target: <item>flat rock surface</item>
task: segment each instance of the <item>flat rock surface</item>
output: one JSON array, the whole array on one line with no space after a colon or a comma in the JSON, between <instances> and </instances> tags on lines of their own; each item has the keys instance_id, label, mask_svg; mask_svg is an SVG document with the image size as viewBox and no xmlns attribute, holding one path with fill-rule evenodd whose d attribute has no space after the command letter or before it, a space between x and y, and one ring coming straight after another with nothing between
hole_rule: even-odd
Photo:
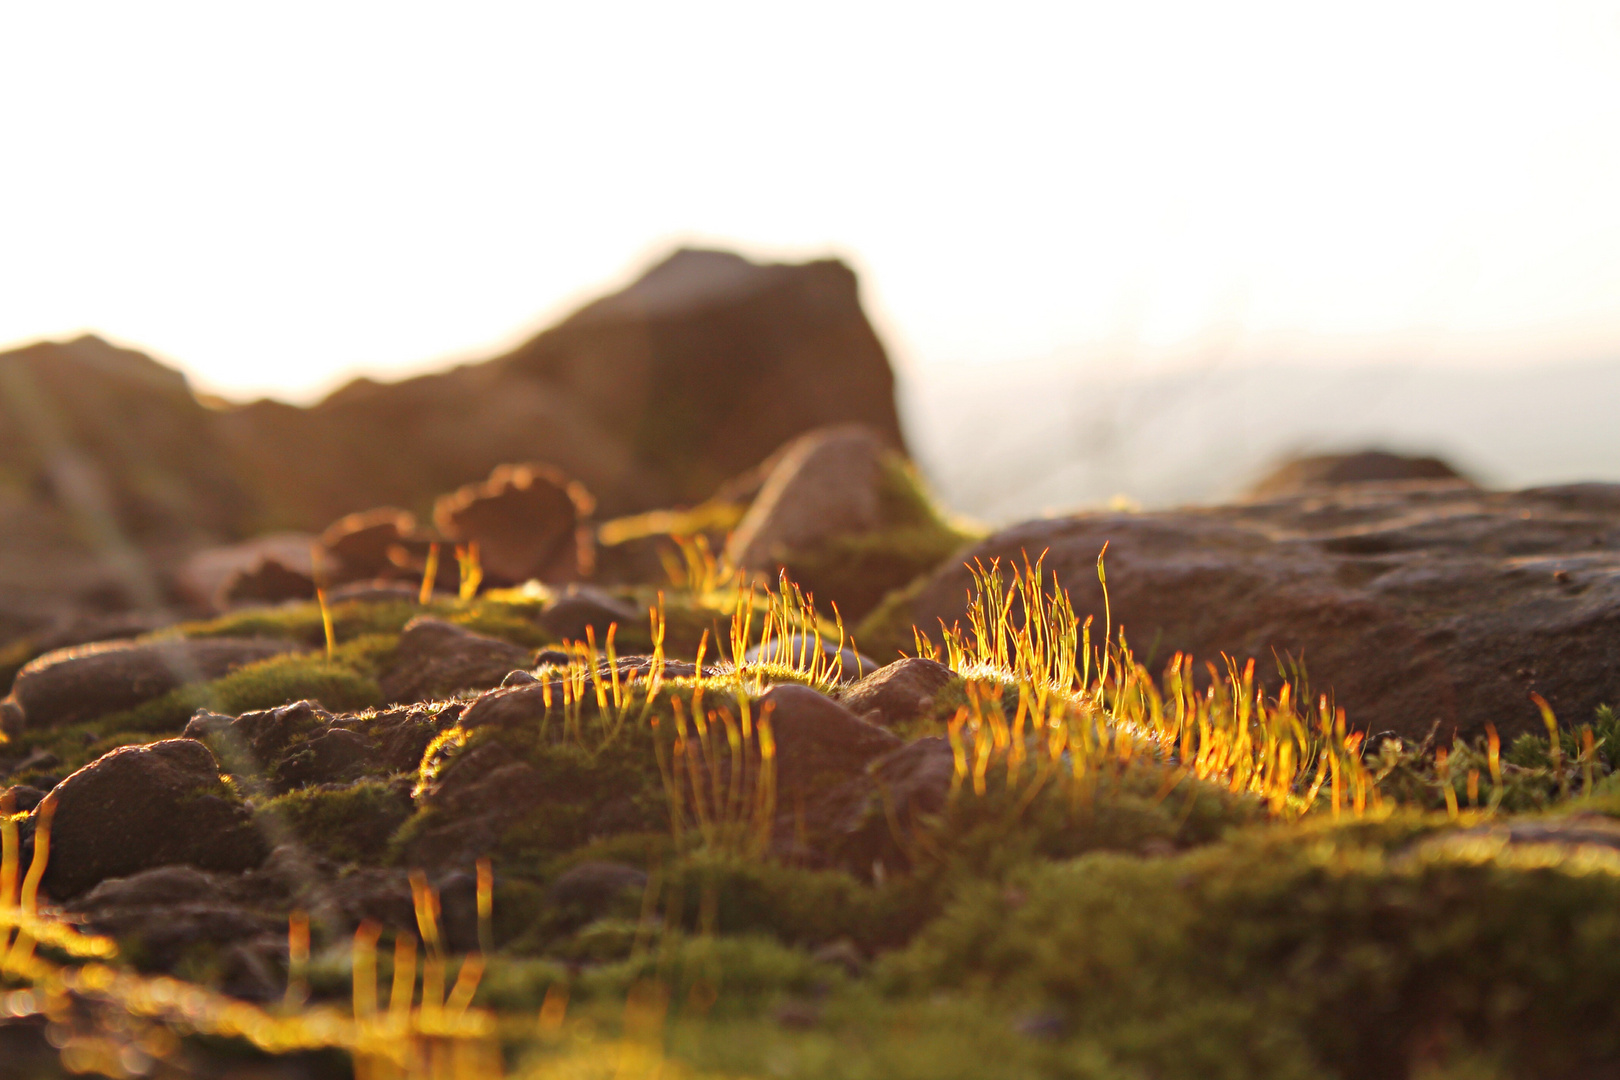
<instances>
[{"instance_id":1,"label":"flat rock surface","mask_svg":"<svg viewBox=\"0 0 1620 1080\"><path fill-rule=\"evenodd\" d=\"M1257 660L1257 673L1276 680L1275 654L1305 658L1314 691L1332 690L1354 728L1419 737L1438 722L1442 732L1475 735L1493 723L1505 739L1542 726L1528 693L1541 693L1566 723L1586 722L1598 704L1620 702L1620 485L1584 484L1493 494L1453 480L1351 486L1229 506L1147 513L1091 513L1024 523L994 535L965 554L965 562L1000 560L1003 567L1045 554L1045 572L1069 590L1080 616L1095 615L1094 640L1101 636L1105 611L1095 563L1104 544L1113 627L1124 627L1138 658L1157 673L1177 650L1220 665L1222 654ZM909 608L911 622L926 628L963 621L971 577L955 562L932 577Z\"/></svg>"},{"instance_id":2,"label":"flat rock surface","mask_svg":"<svg viewBox=\"0 0 1620 1080\"><path fill-rule=\"evenodd\" d=\"M17 674L11 694L29 726L42 727L74 723L135 706L187 683L213 680L243 665L302 648L290 642L262 639L212 638L204 639L178 639L138 643L114 642L56 651L32 660Z\"/></svg>"},{"instance_id":3,"label":"flat rock surface","mask_svg":"<svg viewBox=\"0 0 1620 1080\"><path fill-rule=\"evenodd\" d=\"M420 615L405 626L391 664L378 681L386 700L397 703L421 702L466 689L483 689L498 686L512 670L530 667L531 651L520 646L471 631L440 619Z\"/></svg>"}]
</instances>

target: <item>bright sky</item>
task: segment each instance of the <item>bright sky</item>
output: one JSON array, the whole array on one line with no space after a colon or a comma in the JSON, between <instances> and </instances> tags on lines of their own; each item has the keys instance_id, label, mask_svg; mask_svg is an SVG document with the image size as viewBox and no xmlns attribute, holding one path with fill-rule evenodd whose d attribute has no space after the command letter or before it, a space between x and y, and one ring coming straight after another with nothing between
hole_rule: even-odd
<instances>
[{"instance_id":1,"label":"bright sky","mask_svg":"<svg viewBox=\"0 0 1620 1080\"><path fill-rule=\"evenodd\" d=\"M1000 3L632 4L49 3L0 4L0 346L91 330L183 366L205 390L306 398L357 373L394 374L485 354L518 339L682 241L733 245L757 256L843 255L863 273L869 304L904 367L1059 358L1130 366L1189 356L1227 361L1405 356L1489 362L1620 355L1620 13L1615 3Z\"/></svg>"}]
</instances>

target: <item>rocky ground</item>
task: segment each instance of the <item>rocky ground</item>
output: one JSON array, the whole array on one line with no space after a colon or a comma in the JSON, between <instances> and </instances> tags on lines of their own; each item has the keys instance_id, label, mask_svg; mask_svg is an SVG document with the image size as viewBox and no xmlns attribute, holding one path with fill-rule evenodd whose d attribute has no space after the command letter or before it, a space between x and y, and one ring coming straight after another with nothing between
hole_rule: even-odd
<instances>
[{"instance_id":1,"label":"rocky ground","mask_svg":"<svg viewBox=\"0 0 1620 1080\"><path fill-rule=\"evenodd\" d=\"M573 1003L557 1040L502 1036L514 1068L579 1066L584 1025L616 1025L625 996L659 985L668 1068L796 1076L1598 1076L1620 1062L1610 1013L1620 981L1620 789L1613 785L1617 552L1620 488L1595 485L1494 494L1460 479L1298 480L1240 505L1170 513L1074 515L976 537L943 519L881 436L845 426L789 444L734 501L584 529L590 498L558 473L507 472L442 502L441 526L483 530L494 588L469 558L441 579L396 511L348 519L326 535L326 575L390 572L330 586L324 601L246 602L231 590L313 590L316 576L236 573L219 616L50 652L15 643L3 758L24 866L49 815L43 895L77 927L115 939L122 963L272 1007L287 994L290 919L308 913L314 958L296 973L316 1000L349 1000L356 931L416 940L422 896L433 896L442 951L487 958L476 1003L506 1017L537 1009L565 986ZM1093 670L1044 682L1018 626L1077 627L1089 615ZM256 1050L182 1040L147 1070L219 1071ZM999 654L981 567L1033 564L1010 604ZM1209 763L1219 725L1299 748ZM817 601L741 589L746 575L818 584ZM1034 604L1062 584L1076 620ZM282 1061L303 1074L345 1067L320 1056ZM843 641L825 594L844 599ZM493 877L481 916L480 860Z\"/></svg>"},{"instance_id":2,"label":"rocky ground","mask_svg":"<svg viewBox=\"0 0 1620 1080\"><path fill-rule=\"evenodd\" d=\"M1294 463L1234 505L1149 513L1083 513L985 533L938 510L903 454L894 424L817 405L792 412L793 386L767 373L699 425L712 439L658 476L603 488L579 462L471 455L442 487L365 499L330 479L282 533L249 534L294 503L187 446L223 431L161 368L82 344L63 349L194 420L139 457L141 409L87 440L67 438L82 416L38 411L33 441L8 443L0 512L17 525L0 560L0 784L0 925L0 1077L94 1071L115 1076L378 1076L395 1048L426 1054L403 1075L906 1077L1599 1077L1620 1069L1613 1003L1620 990L1620 648L1620 485L1485 492L1439 463L1366 455ZM700 257L590 308L511 357L436 387L527 372L588 382L592 349L639 350L647 387L668 389L668 359L797 319L848 346L870 331L813 318L848 301L840 268L762 268ZM663 422L649 405L612 451L660 462ZM360 386L328 405L337 411L408 391ZM779 402L771 441L750 412L760 394ZM363 1020L406 997L398 1028Z\"/></svg>"}]
</instances>

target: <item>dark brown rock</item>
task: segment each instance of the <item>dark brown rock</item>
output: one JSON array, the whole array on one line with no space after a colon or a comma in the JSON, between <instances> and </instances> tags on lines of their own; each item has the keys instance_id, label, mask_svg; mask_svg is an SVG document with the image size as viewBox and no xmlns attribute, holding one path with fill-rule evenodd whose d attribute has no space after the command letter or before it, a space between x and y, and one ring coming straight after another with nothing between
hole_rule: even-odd
<instances>
[{"instance_id":1,"label":"dark brown rock","mask_svg":"<svg viewBox=\"0 0 1620 1080\"><path fill-rule=\"evenodd\" d=\"M1333 692L1355 728L1421 738L1438 720L1442 736L1479 734L1489 722L1507 738L1542 724L1527 694L1538 691L1571 725L1586 721L1598 704L1620 702L1620 485L1579 485L1490 494L1453 482L1392 484L1362 484L1234 506L1135 514L1098 513L1026 523L1001 532L968 552L967 561L1012 563L1046 551L1047 586L1056 581L1070 591L1079 615L1094 614L1099 637L1105 616L1095 562L1105 542L1113 626L1124 627L1140 658L1159 668L1178 650L1219 663L1220 654L1258 659L1258 674L1275 679L1274 654L1305 658L1315 690ZM969 573L953 564L934 575L905 612L908 622L926 628L963 619Z\"/></svg>"},{"instance_id":2,"label":"dark brown rock","mask_svg":"<svg viewBox=\"0 0 1620 1080\"><path fill-rule=\"evenodd\" d=\"M149 968L168 969L198 945L220 949L261 938L286 936L286 914L252 910L232 896L234 879L186 865L164 865L140 872L131 876L104 880L73 904L77 919L90 931L138 942L141 963Z\"/></svg>"},{"instance_id":3,"label":"dark brown rock","mask_svg":"<svg viewBox=\"0 0 1620 1080\"><path fill-rule=\"evenodd\" d=\"M755 716L769 716L776 743L776 783L779 807L790 811L809 802L818 793L858 776L870 761L903 745L900 739L888 731L859 719L838 703L808 687L792 684L772 686L754 705Z\"/></svg>"},{"instance_id":4,"label":"dark brown rock","mask_svg":"<svg viewBox=\"0 0 1620 1080\"><path fill-rule=\"evenodd\" d=\"M434 523L446 537L460 543L476 543L485 579L496 584L515 584L531 579L550 581L573 581L590 570L590 536L582 526L594 508L594 501L582 485L567 479L559 470L543 464L499 465L485 482L465 486L435 503Z\"/></svg>"},{"instance_id":5,"label":"dark brown rock","mask_svg":"<svg viewBox=\"0 0 1620 1080\"><path fill-rule=\"evenodd\" d=\"M73 897L109 878L126 876L155 867L181 863L207 870L240 871L260 864L269 850L241 804L219 780L220 767L206 746L189 739L171 739L144 746L119 747L64 779L51 793L56 805L51 831L51 853L43 886L56 899Z\"/></svg>"},{"instance_id":6,"label":"dark brown rock","mask_svg":"<svg viewBox=\"0 0 1620 1080\"><path fill-rule=\"evenodd\" d=\"M541 624L559 639L565 641L587 641L587 630L593 630L597 643L605 643L608 629L615 624L624 627L647 622L648 613L602 589L586 585L570 585L540 615Z\"/></svg>"},{"instance_id":7,"label":"dark brown rock","mask_svg":"<svg viewBox=\"0 0 1620 1080\"><path fill-rule=\"evenodd\" d=\"M571 867L552 882L547 891L547 899L556 906L579 908L588 911L599 910L622 898L627 893L639 894L647 887L648 875L642 870L622 863L606 861L588 861Z\"/></svg>"},{"instance_id":8,"label":"dark brown rock","mask_svg":"<svg viewBox=\"0 0 1620 1080\"><path fill-rule=\"evenodd\" d=\"M389 552L416 532L416 519L409 512L393 507L380 507L347 515L327 527L320 537L321 544L337 563L336 569L342 580L374 579L391 575L396 569Z\"/></svg>"},{"instance_id":9,"label":"dark brown rock","mask_svg":"<svg viewBox=\"0 0 1620 1080\"><path fill-rule=\"evenodd\" d=\"M217 606L227 609L239 606L262 604L277 604L290 600L309 600L315 596L315 581L309 574L290 568L275 558L265 558L249 569L239 571L230 578L220 592Z\"/></svg>"},{"instance_id":10,"label":"dark brown rock","mask_svg":"<svg viewBox=\"0 0 1620 1080\"><path fill-rule=\"evenodd\" d=\"M44 727L74 723L135 706L187 683L212 680L246 664L300 648L282 640L211 638L207 639L176 639L139 643L113 642L54 652L31 661L17 674L11 695L29 727Z\"/></svg>"},{"instance_id":11,"label":"dark brown rock","mask_svg":"<svg viewBox=\"0 0 1620 1080\"><path fill-rule=\"evenodd\" d=\"M507 830L545 805L548 793L540 774L498 741L489 741L456 756L423 796L424 805L436 813L429 826L417 831L408 854L413 864L431 866L461 865L495 850Z\"/></svg>"},{"instance_id":12,"label":"dark brown rock","mask_svg":"<svg viewBox=\"0 0 1620 1080\"><path fill-rule=\"evenodd\" d=\"M266 585L287 584L289 574L301 577L302 593L258 598L244 595L244 599L313 599L314 559L312 552L318 544L318 537L302 532L280 532L257 537L234 544L205 547L190 554L174 573L176 588L193 605L221 611L232 603L228 592L240 582L240 588L251 592L255 579L262 576ZM268 570L267 564L277 564Z\"/></svg>"},{"instance_id":13,"label":"dark brown rock","mask_svg":"<svg viewBox=\"0 0 1620 1080\"><path fill-rule=\"evenodd\" d=\"M273 709L250 712L235 718L201 711L187 724L182 738L204 740L218 755L226 771L277 794L310 784L348 782L367 776L386 776L416 770L430 741L460 715L460 706L429 710L417 707L395 708L352 716L334 716L311 701L301 701Z\"/></svg>"},{"instance_id":14,"label":"dark brown rock","mask_svg":"<svg viewBox=\"0 0 1620 1080\"><path fill-rule=\"evenodd\" d=\"M911 837L927 831L945 810L954 772L953 752L943 737L920 738L875 760L866 770L823 795L801 816L783 815L776 828L777 846L788 854L820 865L841 866L866 879L883 870L891 871L909 868L915 856L908 843Z\"/></svg>"},{"instance_id":15,"label":"dark brown rock","mask_svg":"<svg viewBox=\"0 0 1620 1080\"><path fill-rule=\"evenodd\" d=\"M886 728L928 716L932 710L936 696L956 679L955 674L945 665L927 658L905 658L867 675L840 693L838 701L852 713Z\"/></svg>"},{"instance_id":16,"label":"dark brown rock","mask_svg":"<svg viewBox=\"0 0 1620 1080\"><path fill-rule=\"evenodd\" d=\"M458 690L497 687L511 670L529 667L530 650L429 616L419 616L406 625L390 667L379 680L386 701L406 704L446 696Z\"/></svg>"}]
</instances>

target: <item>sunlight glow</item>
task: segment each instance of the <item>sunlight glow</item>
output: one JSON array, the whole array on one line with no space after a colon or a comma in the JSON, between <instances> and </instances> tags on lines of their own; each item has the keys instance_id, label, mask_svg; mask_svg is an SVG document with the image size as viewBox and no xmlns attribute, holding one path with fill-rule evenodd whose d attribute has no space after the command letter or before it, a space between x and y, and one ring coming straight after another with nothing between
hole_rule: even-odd
<instances>
[{"instance_id":1,"label":"sunlight glow","mask_svg":"<svg viewBox=\"0 0 1620 1080\"><path fill-rule=\"evenodd\" d=\"M1217 355L1224 360L1420 357L1472 363L1616 355L1620 340L1620 13L1610 4L1302 4L690 5L113 4L9 4L0 22L0 344L93 330L181 365L212 392L310 397L357 373L396 374L486 354L526 334L680 242L724 243L767 258L841 254L860 269L879 325L906 368L1056 357L1117 366Z\"/></svg>"}]
</instances>

